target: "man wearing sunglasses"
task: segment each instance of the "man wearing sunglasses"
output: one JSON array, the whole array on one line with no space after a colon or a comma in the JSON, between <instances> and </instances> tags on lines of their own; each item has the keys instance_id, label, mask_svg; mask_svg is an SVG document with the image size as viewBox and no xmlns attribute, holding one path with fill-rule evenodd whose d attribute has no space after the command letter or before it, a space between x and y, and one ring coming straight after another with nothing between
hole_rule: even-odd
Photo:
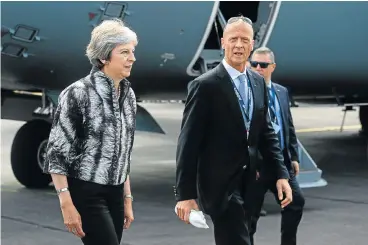
<instances>
[{"instance_id":1,"label":"man wearing sunglasses","mask_svg":"<svg viewBox=\"0 0 368 245\"><path fill-rule=\"evenodd\" d=\"M276 83L271 81L271 77L276 67L275 57L272 51L265 47L261 47L253 52L250 62L250 67L264 77L267 87L269 98L269 108L268 112L275 131L277 133L284 158L285 165L288 169L290 177L289 182L292 189L293 200L291 204L282 209L281 234L281 245L296 245L297 229L302 217L305 200L295 176L299 174L298 145L289 104L290 104L288 93L286 88ZM260 213L264 200L265 193L269 190L274 193L277 201L277 191L274 184L276 179L270 173L265 161L260 161L257 171L257 179L254 188L251 189L252 193L253 204L250 232L252 244L254 244L253 239Z\"/></svg>"},{"instance_id":2,"label":"man wearing sunglasses","mask_svg":"<svg viewBox=\"0 0 368 245\"><path fill-rule=\"evenodd\" d=\"M249 183L256 179L257 154L259 150L267 160L268 167L276 180L275 186L278 190L278 197L283 208L292 201L291 189L288 181L289 175L284 163L277 136L273 130L267 110L268 106L267 89L263 78L258 73L246 68L246 62L254 45L252 22L247 18L241 16L229 19L225 27L221 41L225 56L223 60L218 66L195 79L188 86L188 91L177 148L176 190L177 214L180 219L187 223L192 210L200 209L211 217L214 225L214 233L216 245L251 245L248 226L250 219L248 205L254 201L249 199L246 196Z\"/></svg>"}]
</instances>

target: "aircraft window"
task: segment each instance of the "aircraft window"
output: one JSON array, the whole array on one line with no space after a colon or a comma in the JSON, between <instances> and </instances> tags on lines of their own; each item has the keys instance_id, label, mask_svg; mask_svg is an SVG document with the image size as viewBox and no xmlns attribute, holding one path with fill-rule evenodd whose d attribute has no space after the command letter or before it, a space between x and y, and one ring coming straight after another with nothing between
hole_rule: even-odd
<instances>
[{"instance_id":1,"label":"aircraft window","mask_svg":"<svg viewBox=\"0 0 368 245\"><path fill-rule=\"evenodd\" d=\"M113 18L117 17L118 18L122 18L124 13L125 8L125 4L113 3L107 3L107 5L105 9L104 15L108 17L113 17Z\"/></svg>"},{"instance_id":2,"label":"aircraft window","mask_svg":"<svg viewBox=\"0 0 368 245\"><path fill-rule=\"evenodd\" d=\"M13 57L19 57L23 55L26 51L26 48L19 45L11 44L4 44L4 45L1 52L2 54L7 55Z\"/></svg>"},{"instance_id":3,"label":"aircraft window","mask_svg":"<svg viewBox=\"0 0 368 245\"><path fill-rule=\"evenodd\" d=\"M18 25L15 30L14 34L12 34L12 38L15 39L26 42L33 42L33 41L36 36L38 32L38 30L34 28L20 25Z\"/></svg>"}]
</instances>

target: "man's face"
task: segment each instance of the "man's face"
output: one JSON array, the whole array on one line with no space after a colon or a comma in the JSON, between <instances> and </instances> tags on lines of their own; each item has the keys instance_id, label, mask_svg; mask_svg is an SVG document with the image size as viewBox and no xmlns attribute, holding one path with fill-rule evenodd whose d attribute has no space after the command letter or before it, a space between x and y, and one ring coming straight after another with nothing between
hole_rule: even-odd
<instances>
[{"instance_id":1,"label":"man's face","mask_svg":"<svg viewBox=\"0 0 368 245\"><path fill-rule=\"evenodd\" d=\"M263 76L266 81L268 81L271 79L271 75L273 72L276 66L276 64L272 64L272 61L269 54L260 54L254 53L251 59L250 64L251 64L252 70L256 71L261 75Z\"/></svg>"},{"instance_id":2,"label":"man's face","mask_svg":"<svg viewBox=\"0 0 368 245\"><path fill-rule=\"evenodd\" d=\"M227 63L233 67L241 72L243 72L248 58L253 48L254 41L253 38L253 31L252 26L241 20L228 25L224 32L223 38L221 40L222 47L225 51L225 59Z\"/></svg>"}]
</instances>

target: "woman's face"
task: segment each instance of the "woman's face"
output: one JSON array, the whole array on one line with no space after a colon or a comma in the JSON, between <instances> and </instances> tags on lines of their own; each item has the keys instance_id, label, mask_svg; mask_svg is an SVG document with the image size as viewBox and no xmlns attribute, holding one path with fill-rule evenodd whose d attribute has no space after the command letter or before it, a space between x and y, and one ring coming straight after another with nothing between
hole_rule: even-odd
<instances>
[{"instance_id":1,"label":"woman's face","mask_svg":"<svg viewBox=\"0 0 368 245\"><path fill-rule=\"evenodd\" d=\"M129 77L133 64L136 60L134 55L136 44L133 40L132 42L123 45L119 45L112 50L110 59L108 65L108 69L111 73L116 74L116 76L122 79Z\"/></svg>"}]
</instances>

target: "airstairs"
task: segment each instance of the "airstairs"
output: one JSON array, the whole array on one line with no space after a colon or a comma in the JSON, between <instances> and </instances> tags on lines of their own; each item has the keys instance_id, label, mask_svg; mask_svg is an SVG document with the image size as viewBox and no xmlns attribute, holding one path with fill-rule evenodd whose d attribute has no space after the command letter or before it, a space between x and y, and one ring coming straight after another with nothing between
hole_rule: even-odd
<instances>
[{"instance_id":1,"label":"airstairs","mask_svg":"<svg viewBox=\"0 0 368 245\"><path fill-rule=\"evenodd\" d=\"M296 177L299 184L301 188L305 188L322 187L327 185L327 181L322 178L322 170L318 168L318 166L317 165L304 147L298 139L298 149L300 164L300 171L298 176Z\"/></svg>"}]
</instances>

